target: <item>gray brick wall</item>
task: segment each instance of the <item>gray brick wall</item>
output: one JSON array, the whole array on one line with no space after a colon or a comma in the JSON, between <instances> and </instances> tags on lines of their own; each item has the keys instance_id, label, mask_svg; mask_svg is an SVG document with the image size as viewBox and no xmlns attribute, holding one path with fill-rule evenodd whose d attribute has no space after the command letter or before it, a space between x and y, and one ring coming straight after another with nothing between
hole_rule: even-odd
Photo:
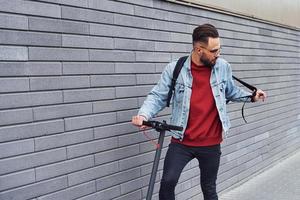
<instances>
[{"instance_id":1,"label":"gray brick wall","mask_svg":"<svg viewBox=\"0 0 300 200\"><path fill-rule=\"evenodd\" d=\"M131 116L135 114L149 91L159 78L161 72L168 62L190 52L191 48L191 32L197 25L208 22L218 27L222 41L222 56L232 64L234 74L267 91L269 97L265 103L248 104L245 109L248 124L244 124L240 112L241 104L229 104L228 111L233 124L229 136L222 144L222 157L217 189L221 191L233 185L248 179L253 175L273 165L299 149L300 145L299 131L300 127L300 66L300 31L263 23L157 0L0 0L0 200L7 200L109 200L139 200L145 198L155 149L138 130L130 124ZM199 172L196 160L186 166L176 189L177 199L202 199L199 185ZM153 197L158 200L157 194L162 171L163 160L170 137L166 136ZM168 119L170 110L166 109L160 115L159 119ZM150 129L149 134L156 138L156 133Z\"/></svg>"}]
</instances>

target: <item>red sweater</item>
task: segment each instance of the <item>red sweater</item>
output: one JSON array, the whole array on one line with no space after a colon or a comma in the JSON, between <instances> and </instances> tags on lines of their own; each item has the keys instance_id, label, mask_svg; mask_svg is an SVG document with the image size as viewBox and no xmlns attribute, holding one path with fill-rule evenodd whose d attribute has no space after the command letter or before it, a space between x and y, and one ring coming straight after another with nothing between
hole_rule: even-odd
<instances>
[{"instance_id":1,"label":"red sweater","mask_svg":"<svg viewBox=\"0 0 300 200\"><path fill-rule=\"evenodd\" d=\"M222 125L218 113L212 92L210 82L211 68L204 66L198 66L192 62L191 70L193 78L192 87L192 92L190 102L190 109L187 127L185 131L185 135L183 141L172 138L172 142L181 143L188 146L209 146L219 144L222 142Z\"/></svg>"}]
</instances>

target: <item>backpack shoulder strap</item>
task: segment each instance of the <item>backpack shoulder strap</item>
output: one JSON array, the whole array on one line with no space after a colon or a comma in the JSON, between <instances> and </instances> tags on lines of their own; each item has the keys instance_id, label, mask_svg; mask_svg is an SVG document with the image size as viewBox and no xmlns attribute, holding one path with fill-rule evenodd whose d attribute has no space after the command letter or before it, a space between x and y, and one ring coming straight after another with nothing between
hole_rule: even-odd
<instances>
[{"instance_id":1,"label":"backpack shoulder strap","mask_svg":"<svg viewBox=\"0 0 300 200\"><path fill-rule=\"evenodd\" d=\"M234 79L239 82L246 87L254 92L258 89L257 88L247 83L236 77L232 75L233 79Z\"/></svg>"},{"instance_id":2,"label":"backpack shoulder strap","mask_svg":"<svg viewBox=\"0 0 300 200\"><path fill-rule=\"evenodd\" d=\"M175 89L175 85L178 77L182 68L184 63L188 57L189 56L184 56L180 58L179 59L177 62L173 72L173 75L170 87L168 94L167 103L167 107L169 107L173 92Z\"/></svg>"}]
</instances>

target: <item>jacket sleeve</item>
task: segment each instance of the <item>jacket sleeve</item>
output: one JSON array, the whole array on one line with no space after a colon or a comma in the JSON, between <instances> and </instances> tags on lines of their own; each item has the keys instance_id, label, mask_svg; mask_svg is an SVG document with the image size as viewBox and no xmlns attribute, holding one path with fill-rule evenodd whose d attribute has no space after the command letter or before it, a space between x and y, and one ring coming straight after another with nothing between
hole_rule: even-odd
<instances>
[{"instance_id":1,"label":"jacket sleeve","mask_svg":"<svg viewBox=\"0 0 300 200\"><path fill-rule=\"evenodd\" d=\"M226 98L227 99L234 102L251 102L251 99L252 93L248 92L237 86L235 84L232 77L232 70L230 64L227 64L227 75L228 75L226 83L226 88L225 92Z\"/></svg>"},{"instance_id":2,"label":"jacket sleeve","mask_svg":"<svg viewBox=\"0 0 300 200\"><path fill-rule=\"evenodd\" d=\"M172 63L169 63L164 70L161 75L161 77L157 84L156 84L147 96L147 97L140 109L138 113L138 115L142 115L146 117L147 121L148 120L152 118L159 112L166 107L168 94L171 83L172 75Z\"/></svg>"}]
</instances>

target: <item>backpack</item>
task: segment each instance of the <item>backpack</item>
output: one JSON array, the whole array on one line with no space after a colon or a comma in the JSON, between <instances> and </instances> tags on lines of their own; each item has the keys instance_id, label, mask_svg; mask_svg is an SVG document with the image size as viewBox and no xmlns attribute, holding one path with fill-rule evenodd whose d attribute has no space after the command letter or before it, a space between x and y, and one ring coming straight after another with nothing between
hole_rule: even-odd
<instances>
[{"instance_id":1,"label":"backpack","mask_svg":"<svg viewBox=\"0 0 300 200\"><path fill-rule=\"evenodd\" d=\"M170 102L173 94L175 90L175 85L178 77L183 66L185 62L188 57L189 56L182 56L184 57L180 57L176 64L175 69L174 67L173 75L171 83L168 94L167 101L167 105L165 106L169 107L170 106ZM252 97L256 95L257 88L245 82L234 76L232 76L232 78L239 82L253 92L251 96L248 97ZM244 104L242 108L242 115L246 123L247 123L244 117ZM228 104L230 100L226 100L226 104Z\"/></svg>"}]
</instances>

